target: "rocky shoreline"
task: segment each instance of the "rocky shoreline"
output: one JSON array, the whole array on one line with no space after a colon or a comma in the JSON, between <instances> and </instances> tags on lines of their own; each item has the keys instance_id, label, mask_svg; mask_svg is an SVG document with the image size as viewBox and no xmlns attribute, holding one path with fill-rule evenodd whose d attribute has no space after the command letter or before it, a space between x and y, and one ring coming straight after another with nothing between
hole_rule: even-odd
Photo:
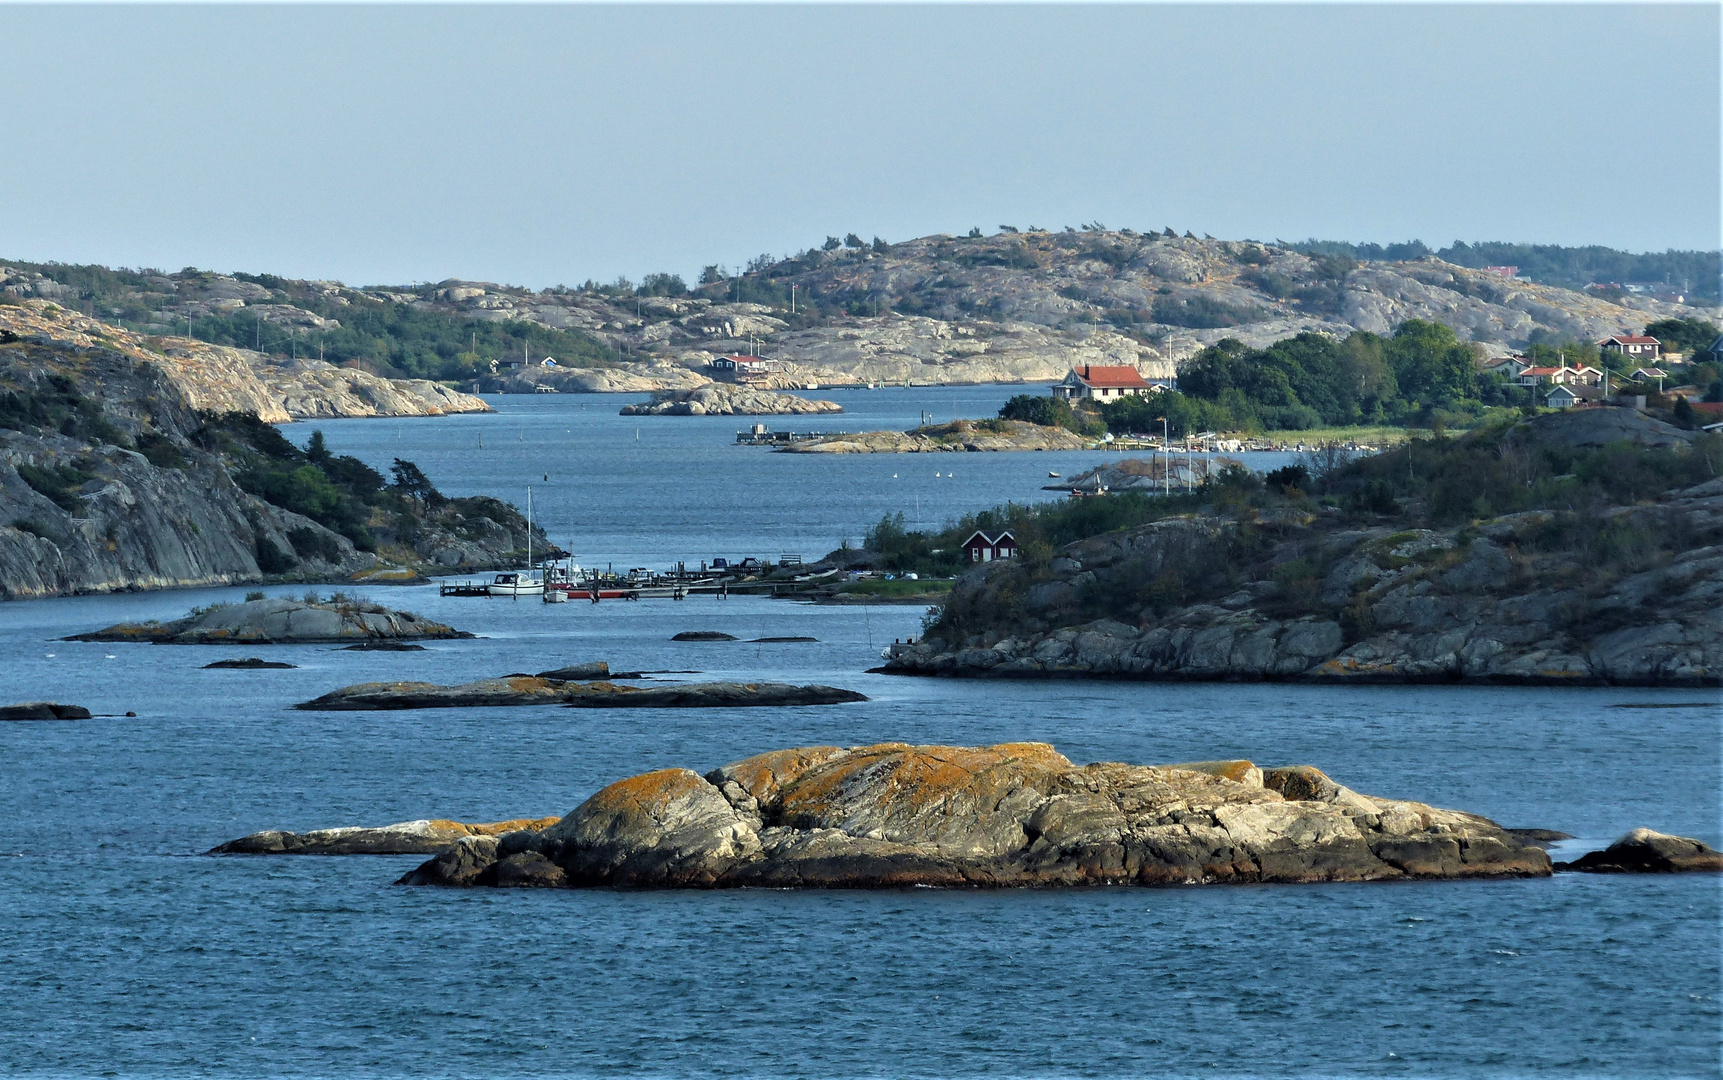
<instances>
[{"instance_id":1,"label":"rocky shoreline","mask_svg":"<svg viewBox=\"0 0 1723 1080\"><path fill-rule=\"evenodd\" d=\"M1218 515L1176 517L1069 545L1040 567L998 561L961 578L946 607L970 618L975 629L959 637L938 627L881 669L892 674L979 677L1165 680L1705 687L1723 686L1723 544L1704 541L1723 532L1723 479L1668 493L1658 502L1611 511L1616 528L1696 538L1665 563L1600 584L1563 551L1540 551L1537 539L1552 527L1552 513L1527 512L1445 529L1332 528L1311 512L1284 512L1271 522ZM1126 617L1090 614L1105 597L1134 594L1152 568L1206 566L1209 553L1225 551L1244 529L1272 528L1285 538L1262 575L1239 582L1215 598ZM1313 575L1295 585L1307 595L1290 603L1288 563Z\"/></svg>"}]
</instances>

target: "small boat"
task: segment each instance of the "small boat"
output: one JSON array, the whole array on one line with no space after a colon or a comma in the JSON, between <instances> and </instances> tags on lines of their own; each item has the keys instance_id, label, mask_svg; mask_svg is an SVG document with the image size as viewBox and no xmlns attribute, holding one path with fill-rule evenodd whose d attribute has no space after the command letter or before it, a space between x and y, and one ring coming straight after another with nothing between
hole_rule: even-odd
<instances>
[{"instance_id":1,"label":"small boat","mask_svg":"<svg viewBox=\"0 0 1723 1080\"><path fill-rule=\"evenodd\" d=\"M1049 471L1048 476L1051 478L1059 478L1061 474L1055 471Z\"/></svg>"},{"instance_id":2,"label":"small boat","mask_svg":"<svg viewBox=\"0 0 1723 1080\"><path fill-rule=\"evenodd\" d=\"M542 595L546 589L543 580L524 573L516 572L498 573L487 589L490 596L529 596Z\"/></svg>"},{"instance_id":3,"label":"small boat","mask_svg":"<svg viewBox=\"0 0 1723 1080\"><path fill-rule=\"evenodd\" d=\"M568 600L568 594L559 589L553 588L549 588L544 591L542 595L543 602L549 604L566 603Z\"/></svg>"},{"instance_id":4,"label":"small boat","mask_svg":"<svg viewBox=\"0 0 1723 1080\"><path fill-rule=\"evenodd\" d=\"M532 495L530 485L527 489L526 539L527 549L526 571L498 573L486 591L492 596L542 596L545 591L545 580L532 573Z\"/></svg>"}]
</instances>

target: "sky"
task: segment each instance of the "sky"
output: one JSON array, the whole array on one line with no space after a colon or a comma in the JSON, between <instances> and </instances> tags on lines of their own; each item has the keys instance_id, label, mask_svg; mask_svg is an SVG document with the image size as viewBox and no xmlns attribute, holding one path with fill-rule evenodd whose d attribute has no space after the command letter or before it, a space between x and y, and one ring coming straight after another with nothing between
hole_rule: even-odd
<instances>
[{"instance_id":1,"label":"sky","mask_svg":"<svg viewBox=\"0 0 1723 1080\"><path fill-rule=\"evenodd\" d=\"M890 240L1000 226L1174 228L1228 239L1505 240L1657 250L1719 247L1719 5L960 5L654 6L0 6L0 258L243 271L374 284L467 278L541 287L742 264L758 254L780 256L849 232Z\"/></svg>"}]
</instances>

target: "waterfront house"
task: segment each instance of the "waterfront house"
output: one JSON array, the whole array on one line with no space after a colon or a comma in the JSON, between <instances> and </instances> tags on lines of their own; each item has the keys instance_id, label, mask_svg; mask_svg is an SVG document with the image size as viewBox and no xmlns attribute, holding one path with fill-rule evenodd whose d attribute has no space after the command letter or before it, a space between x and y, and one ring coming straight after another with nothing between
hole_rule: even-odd
<instances>
[{"instance_id":1,"label":"waterfront house","mask_svg":"<svg viewBox=\"0 0 1723 1080\"><path fill-rule=\"evenodd\" d=\"M1119 366L1084 365L1071 368L1065 379L1052 387L1053 396L1065 400L1093 399L1098 400L1116 400L1128 395L1141 395L1159 388L1147 381L1135 366Z\"/></svg>"},{"instance_id":2,"label":"waterfront house","mask_svg":"<svg viewBox=\"0 0 1723 1080\"><path fill-rule=\"evenodd\" d=\"M969 563L984 563L1000 559L1013 558L1017 555L1017 543L1012 533L1007 530L994 535L977 529L963 544Z\"/></svg>"},{"instance_id":3,"label":"waterfront house","mask_svg":"<svg viewBox=\"0 0 1723 1080\"><path fill-rule=\"evenodd\" d=\"M1557 385L1574 381L1566 376L1570 369L1565 366L1534 366L1523 369L1513 380L1516 384L1524 386L1534 386L1546 384Z\"/></svg>"},{"instance_id":4,"label":"waterfront house","mask_svg":"<svg viewBox=\"0 0 1723 1080\"><path fill-rule=\"evenodd\" d=\"M1638 335L1614 335L1601 340L1596 343L1600 350L1614 352L1636 361L1656 360L1661 355L1661 343L1654 337Z\"/></svg>"}]
</instances>

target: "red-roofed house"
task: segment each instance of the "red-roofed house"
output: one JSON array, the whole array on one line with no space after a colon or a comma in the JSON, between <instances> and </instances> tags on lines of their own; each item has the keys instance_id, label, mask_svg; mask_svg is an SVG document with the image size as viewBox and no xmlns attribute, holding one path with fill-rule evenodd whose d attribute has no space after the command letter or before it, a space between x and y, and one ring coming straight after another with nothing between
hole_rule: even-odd
<instances>
[{"instance_id":1,"label":"red-roofed house","mask_svg":"<svg viewBox=\"0 0 1723 1080\"><path fill-rule=\"evenodd\" d=\"M1655 337L1632 335L1615 335L1596 342L1600 350L1615 352L1637 361L1657 360L1661 353L1661 344Z\"/></svg>"},{"instance_id":2,"label":"red-roofed house","mask_svg":"<svg viewBox=\"0 0 1723 1080\"><path fill-rule=\"evenodd\" d=\"M1104 366L1084 365L1071 369L1065 379L1051 388L1055 397L1070 400L1089 398L1100 400L1114 400L1124 396L1144 394L1157 388L1145 380L1137 368L1129 366Z\"/></svg>"},{"instance_id":3,"label":"red-roofed house","mask_svg":"<svg viewBox=\"0 0 1723 1080\"><path fill-rule=\"evenodd\" d=\"M1559 384L1571 381L1565 376L1571 369L1564 367L1535 366L1523 369L1513 381L1519 385L1532 386L1543 384Z\"/></svg>"}]
</instances>

